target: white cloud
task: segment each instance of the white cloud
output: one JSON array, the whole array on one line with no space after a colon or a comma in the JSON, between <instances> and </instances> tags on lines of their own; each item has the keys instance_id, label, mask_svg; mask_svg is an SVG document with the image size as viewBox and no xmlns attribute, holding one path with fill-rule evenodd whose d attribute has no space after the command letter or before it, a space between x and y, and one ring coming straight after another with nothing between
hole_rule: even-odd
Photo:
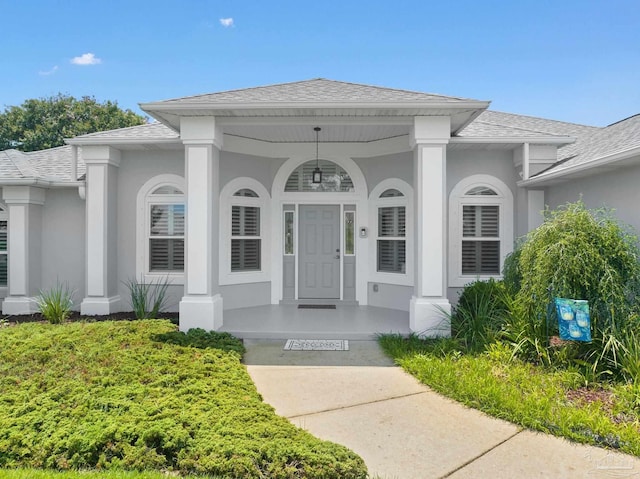
<instances>
[{"instance_id":1,"label":"white cloud","mask_svg":"<svg viewBox=\"0 0 640 479\"><path fill-rule=\"evenodd\" d=\"M39 71L38 74L42 76L48 76L53 74L58 70L58 66L56 64L54 67L47 71Z\"/></svg>"},{"instance_id":2,"label":"white cloud","mask_svg":"<svg viewBox=\"0 0 640 479\"><path fill-rule=\"evenodd\" d=\"M234 22L233 18L229 17L230 18L222 18L219 20L221 25L225 27L230 27L234 26Z\"/></svg>"},{"instance_id":3,"label":"white cloud","mask_svg":"<svg viewBox=\"0 0 640 479\"><path fill-rule=\"evenodd\" d=\"M72 58L70 63L77 65L94 65L99 64L103 61L99 58L95 57L94 53L85 53L80 56Z\"/></svg>"}]
</instances>

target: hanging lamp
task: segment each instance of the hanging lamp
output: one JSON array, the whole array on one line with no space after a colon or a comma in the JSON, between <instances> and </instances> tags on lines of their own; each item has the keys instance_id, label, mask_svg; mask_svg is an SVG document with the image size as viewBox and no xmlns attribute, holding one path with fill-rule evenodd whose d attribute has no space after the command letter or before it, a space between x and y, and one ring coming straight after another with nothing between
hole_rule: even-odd
<instances>
[{"instance_id":1,"label":"hanging lamp","mask_svg":"<svg viewBox=\"0 0 640 479\"><path fill-rule=\"evenodd\" d=\"M320 184L322 181L322 172L319 167L319 160L318 149L319 141L318 136L321 129L320 127L314 127L314 131L316 132L316 167L313 171L312 176L312 183L316 184Z\"/></svg>"}]
</instances>

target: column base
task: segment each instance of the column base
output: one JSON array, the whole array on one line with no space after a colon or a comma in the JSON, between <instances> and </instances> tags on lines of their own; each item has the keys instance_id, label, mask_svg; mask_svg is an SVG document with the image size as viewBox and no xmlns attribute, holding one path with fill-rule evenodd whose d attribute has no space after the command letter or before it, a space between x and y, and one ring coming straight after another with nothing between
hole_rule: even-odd
<instances>
[{"instance_id":1,"label":"column base","mask_svg":"<svg viewBox=\"0 0 640 479\"><path fill-rule=\"evenodd\" d=\"M106 298L100 297L85 297L80 306L80 311L82 315L92 316L95 315L108 315L118 311L121 299L120 296L115 296Z\"/></svg>"},{"instance_id":2,"label":"column base","mask_svg":"<svg viewBox=\"0 0 640 479\"><path fill-rule=\"evenodd\" d=\"M38 312L38 307L35 298L23 296L10 297L10 296L5 298L2 303L2 314L11 315L32 314Z\"/></svg>"},{"instance_id":3,"label":"column base","mask_svg":"<svg viewBox=\"0 0 640 479\"><path fill-rule=\"evenodd\" d=\"M179 305L179 327L180 331L187 331L193 328L200 328L209 331L217 330L223 326L223 297L219 294L212 296L184 296Z\"/></svg>"},{"instance_id":4,"label":"column base","mask_svg":"<svg viewBox=\"0 0 640 479\"><path fill-rule=\"evenodd\" d=\"M449 316L451 313L451 305L447 299L441 298L437 298L433 299L413 296L410 302L410 330L415 333L420 337L451 337L451 326Z\"/></svg>"}]
</instances>

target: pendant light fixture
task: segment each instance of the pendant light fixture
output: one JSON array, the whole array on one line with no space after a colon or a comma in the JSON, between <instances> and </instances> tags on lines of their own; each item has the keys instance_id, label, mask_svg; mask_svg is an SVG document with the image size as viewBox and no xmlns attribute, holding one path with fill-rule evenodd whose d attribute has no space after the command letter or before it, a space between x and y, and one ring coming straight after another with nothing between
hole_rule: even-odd
<instances>
[{"instance_id":1,"label":"pendant light fixture","mask_svg":"<svg viewBox=\"0 0 640 479\"><path fill-rule=\"evenodd\" d=\"M316 184L320 184L322 181L322 172L319 167L319 159L318 150L319 140L318 136L321 129L320 127L314 127L314 131L316 132L316 167L313 171L312 176L312 183Z\"/></svg>"}]
</instances>

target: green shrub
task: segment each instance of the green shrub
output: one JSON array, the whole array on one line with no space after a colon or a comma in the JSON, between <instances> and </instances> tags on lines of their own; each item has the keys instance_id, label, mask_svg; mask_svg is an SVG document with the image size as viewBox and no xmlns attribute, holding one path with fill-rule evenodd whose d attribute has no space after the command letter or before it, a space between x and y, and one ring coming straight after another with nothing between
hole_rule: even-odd
<instances>
[{"instance_id":1,"label":"green shrub","mask_svg":"<svg viewBox=\"0 0 640 479\"><path fill-rule=\"evenodd\" d=\"M640 278L640 266L638 259L637 238L615 220L609 210L589 210L579 201L545 213L545 221L540 227L530 233L504 269L512 285L520 284L510 316L505 326L505 337L513 344L516 355L525 359L547 363L580 365L591 378L620 374L620 359L628 332L632 330L629 320L637 309L637 298L632 294ZM552 302L554 297L589 300L592 324L592 342L549 349L549 337L558 331Z\"/></svg>"},{"instance_id":2,"label":"green shrub","mask_svg":"<svg viewBox=\"0 0 640 479\"><path fill-rule=\"evenodd\" d=\"M530 307L532 314L545 314L549 289L553 296L588 300L597 314L603 309L614 313L627 312L627 291L629 286L640 278L640 267L638 260L637 238L620 226L607 209L589 211L581 201L568 204L554 211L547 211L544 223L529 234L520 254L519 265L522 278L519 299Z\"/></svg>"},{"instance_id":3,"label":"green shrub","mask_svg":"<svg viewBox=\"0 0 640 479\"><path fill-rule=\"evenodd\" d=\"M245 352L244 346L241 340L226 332L208 331L198 328L192 328L187 332L173 331L157 335L153 338L157 341L184 346L189 346L201 349L213 348L225 351L233 351L242 356Z\"/></svg>"},{"instance_id":4,"label":"green shrub","mask_svg":"<svg viewBox=\"0 0 640 479\"><path fill-rule=\"evenodd\" d=\"M491 279L487 281L477 281L466 286L461 293L458 303L454 310L451 320L453 336L463 342L469 351L480 351L495 340L502 327L508 312L509 293L505 286L502 282Z\"/></svg>"},{"instance_id":5,"label":"green shrub","mask_svg":"<svg viewBox=\"0 0 640 479\"><path fill-rule=\"evenodd\" d=\"M166 295L169 284L169 278L155 280L147 282L140 282L136 279L130 279L124 282L130 294L130 303L137 319L157 319L159 315L166 307L167 298Z\"/></svg>"},{"instance_id":6,"label":"green shrub","mask_svg":"<svg viewBox=\"0 0 640 479\"><path fill-rule=\"evenodd\" d=\"M60 324L67 320L71 312L73 305L73 292L67 283L63 283L57 282L55 286L48 290L40 290L39 294L35 299L39 312L52 324Z\"/></svg>"},{"instance_id":7,"label":"green shrub","mask_svg":"<svg viewBox=\"0 0 640 479\"><path fill-rule=\"evenodd\" d=\"M69 323L55 328L46 324L31 323L0 329L0 468L144 470L166 471L170 474L204 474L233 478L366 478L366 468L361 458L343 446L320 440L275 414L273 408L263 402L238 355L211 348L199 349L154 341L155 337L175 331L169 321L143 320L130 322Z\"/></svg>"}]
</instances>

